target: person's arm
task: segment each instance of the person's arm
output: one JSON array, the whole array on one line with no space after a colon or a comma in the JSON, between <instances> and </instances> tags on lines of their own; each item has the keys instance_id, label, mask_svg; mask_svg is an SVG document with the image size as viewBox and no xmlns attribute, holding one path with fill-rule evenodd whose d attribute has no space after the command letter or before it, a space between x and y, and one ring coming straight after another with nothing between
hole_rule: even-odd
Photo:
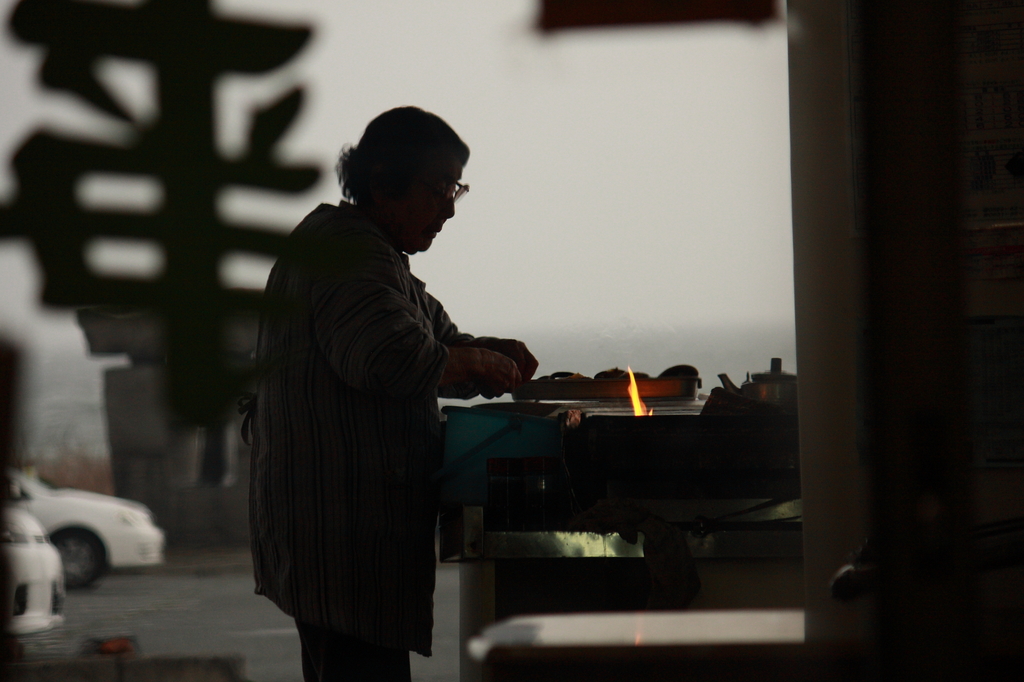
<instances>
[{"instance_id":1,"label":"person's arm","mask_svg":"<svg viewBox=\"0 0 1024 682\"><path fill-rule=\"evenodd\" d=\"M513 360L517 366L523 382L529 381L534 375L539 365L538 361L529 350L524 342L514 339L504 339L492 337L475 337L469 340L459 342L453 345L484 349L501 354Z\"/></svg>"},{"instance_id":2,"label":"person's arm","mask_svg":"<svg viewBox=\"0 0 1024 682\"><path fill-rule=\"evenodd\" d=\"M455 345L448 348L449 354L439 385L443 386L453 386L469 382L475 384L480 394L487 398L497 397L511 391L523 382L522 377L516 364L511 358L497 352L465 345Z\"/></svg>"},{"instance_id":3,"label":"person's arm","mask_svg":"<svg viewBox=\"0 0 1024 682\"><path fill-rule=\"evenodd\" d=\"M382 247L370 253L358 272L347 278L332 278L313 282L311 299L316 338L332 367L347 384L365 391L393 397L409 397L434 394L448 359L449 351L443 343L435 339L413 302L402 294L398 267L387 249Z\"/></svg>"},{"instance_id":4,"label":"person's arm","mask_svg":"<svg viewBox=\"0 0 1024 682\"><path fill-rule=\"evenodd\" d=\"M476 337L460 332L440 303L426 292L434 325L435 336L449 348L449 360L440 385L440 397L470 398L478 393L488 398L500 396L533 377L538 365L537 361L521 341L488 337ZM513 375L504 359L495 355L510 359L514 364L517 376Z\"/></svg>"}]
</instances>

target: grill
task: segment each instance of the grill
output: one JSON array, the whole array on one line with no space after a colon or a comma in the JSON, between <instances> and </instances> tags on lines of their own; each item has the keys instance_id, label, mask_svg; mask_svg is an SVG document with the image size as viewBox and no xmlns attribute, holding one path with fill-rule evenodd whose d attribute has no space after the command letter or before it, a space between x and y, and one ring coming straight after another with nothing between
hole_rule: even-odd
<instances>
[{"instance_id":1,"label":"grill","mask_svg":"<svg viewBox=\"0 0 1024 682\"><path fill-rule=\"evenodd\" d=\"M516 400L467 408L448 408L445 465L436 478L442 483L441 560L459 562L462 649L470 636L492 621L526 613L601 612L653 608L791 608L803 605L801 508L797 416L776 411L752 410L744 414L700 414L706 403L695 395L653 395L638 384L650 416L635 416L630 399L597 395L592 385L583 396L545 386L545 400L524 399L533 389L517 390ZM638 509L644 520L621 532L606 532ZM699 377L687 376L692 385L699 386ZM557 468L539 464L554 459Z\"/></svg>"},{"instance_id":2,"label":"grill","mask_svg":"<svg viewBox=\"0 0 1024 682\"><path fill-rule=\"evenodd\" d=\"M571 518L604 499L628 498L670 523L687 530L694 556L801 556L798 420L795 414L701 414L702 400L666 397L644 399L654 415L636 417L628 400L615 398L551 401L514 401L460 409L460 416L475 414L493 424L469 440L476 443L473 463L458 462L475 476L469 488L449 466L466 455L447 451L444 474L457 492L441 496L448 502L443 521L464 515L459 503L483 508L473 516L481 521L483 533L525 531L527 526L509 527L509 518L523 518L529 495L509 494L509 488L536 489L536 480L514 481L514 473L523 469L493 461L558 454L562 466L557 479L547 479L548 510L543 527L531 526L532 531L565 532ZM463 422L449 423L449 441L467 442ZM447 546L450 560L463 557L465 549L460 540ZM488 494L487 461L491 460L490 488L505 490L498 501ZM537 423L551 425L538 429L545 436L541 444L520 434L538 430ZM508 510L506 504L521 504L525 508ZM489 545L499 546L497 537Z\"/></svg>"}]
</instances>

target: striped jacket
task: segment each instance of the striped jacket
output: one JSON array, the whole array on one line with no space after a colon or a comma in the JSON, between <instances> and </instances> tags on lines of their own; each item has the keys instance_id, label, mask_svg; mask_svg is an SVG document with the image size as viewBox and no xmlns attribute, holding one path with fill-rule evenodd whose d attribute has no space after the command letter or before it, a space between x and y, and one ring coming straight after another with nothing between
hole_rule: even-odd
<instances>
[{"instance_id":1,"label":"striped jacket","mask_svg":"<svg viewBox=\"0 0 1024 682\"><path fill-rule=\"evenodd\" d=\"M263 318L256 356L268 368L258 382L250 481L250 527L256 589L296 619L381 645L430 655L435 561L436 494L427 477L441 465L441 430L437 386L448 357L447 343L473 338L459 332L442 307L410 271L407 256L395 250L380 231L350 204L320 205L293 232L325 238L359 238L369 245L368 254L355 273L340 277L312 276L279 261L270 274L266 293L287 296L306 304L296 315Z\"/></svg>"}]
</instances>

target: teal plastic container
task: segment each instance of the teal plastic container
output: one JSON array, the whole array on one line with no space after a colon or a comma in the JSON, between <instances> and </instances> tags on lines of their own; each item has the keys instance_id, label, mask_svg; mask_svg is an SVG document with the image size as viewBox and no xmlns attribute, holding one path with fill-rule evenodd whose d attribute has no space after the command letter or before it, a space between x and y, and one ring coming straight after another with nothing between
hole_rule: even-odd
<instances>
[{"instance_id":1,"label":"teal plastic container","mask_svg":"<svg viewBox=\"0 0 1024 682\"><path fill-rule=\"evenodd\" d=\"M558 420L493 410L452 406L447 406L441 409L447 418L444 453L444 466L433 476L433 480L440 483L440 498L443 503L457 503L473 506L485 506L487 502L487 480L486 459L504 457L518 458L541 456L561 458L561 435Z\"/></svg>"}]
</instances>

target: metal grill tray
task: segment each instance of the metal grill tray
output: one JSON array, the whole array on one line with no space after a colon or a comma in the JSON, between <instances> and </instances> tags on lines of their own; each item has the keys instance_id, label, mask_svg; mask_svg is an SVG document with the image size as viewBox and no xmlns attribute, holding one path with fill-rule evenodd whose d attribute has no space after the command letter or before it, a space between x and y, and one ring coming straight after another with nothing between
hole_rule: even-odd
<instances>
[{"instance_id":1,"label":"metal grill tray","mask_svg":"<svg viewBox=\"0 0 1024 682\"><path fill-rule=\"evenodd\" d=\"M534 380L521 385L512 392L513 400L574 400L629 399L628 388L630 379L626 378L580 379L575 378ZM701 384L699 377L689 376L678 377L636 378L640 399L655 398L673 398L696 399L698 388Z\"/></svg>"}]
</instances>

